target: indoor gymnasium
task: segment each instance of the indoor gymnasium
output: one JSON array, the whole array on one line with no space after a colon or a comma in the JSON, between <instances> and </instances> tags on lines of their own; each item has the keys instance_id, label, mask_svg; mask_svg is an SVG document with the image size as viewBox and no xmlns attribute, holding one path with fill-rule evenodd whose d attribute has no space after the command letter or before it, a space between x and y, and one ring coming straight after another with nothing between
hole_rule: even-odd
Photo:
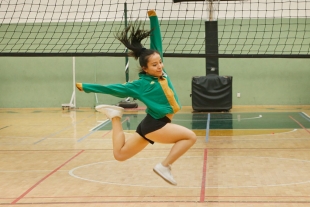
<instances>
[{"instance_id":1,"label":"indoor gymnasium","mask_svg":"<svg viewBox=\"0 0 310 207\"><path fill-rule=\"evenodd\" d=\"M310 19L310 1L306 0L136 0L0 0L0 206L47 207L121 206L144 207L201 207L310 207Z\"/></svg>"}]
</instances>

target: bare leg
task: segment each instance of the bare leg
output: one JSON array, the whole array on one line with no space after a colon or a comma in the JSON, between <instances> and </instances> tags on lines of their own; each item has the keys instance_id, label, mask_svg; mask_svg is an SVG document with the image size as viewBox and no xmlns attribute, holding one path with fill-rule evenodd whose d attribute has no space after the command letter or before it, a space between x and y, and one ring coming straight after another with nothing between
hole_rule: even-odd
<instances>
[{"instance_id":1,"label":"bare leg","mask_svg":"<svg viewBox=\"0 0 310 207\"><path fill-rule=\"evenodd\" d=\"M129 138L126 141L125 136L125 135L123 131L121 120L121 118L117 117L115 117L111 119L112 123L112 130L113 136L112 134L113 144L113 151L115 159L119 161L123 161L128 159L135 155L146 147L149 143L148 141L142 138L139 134L135 133Z\"/></svg>"},{"instance_id":2,"label":"bare leg","mask_svg":"<svg viewBox=\"0 0 310 207\"><path fill-rule=\"evenodd\" d=\"M194 132L182 126L174 124L169 123L160 129L151 133L147 134L146 137L156 142L168 144L170 143L170 144L174 143L173 147L171 148L170 152L167 157L163 160L162 164L163 166L167 166L172 164L188 150L196 141L196 136Z\"/></svg>"},{"instance_id":3,"label":"bare leg","mask_svg":"<svg viewBox=\"0 0 310 207\"><path fill-rule=\"evenodd\" d=\"M156 173L169 183L173 185L177 185L177 183L174 179L171 173L171 169L170 165L172 164L186 152L196 141L196 135L190 130L182 126L177 125L169 123L162 128L146 135L146 137L156 142L170 144L174 143L174 144L169 153L167 157L160 163L156 164L153 169L155 173Z\"/></svg>"},{"instance_id":4,"label":"bare leg","mask_svg":"<svg viewBox=\"0 0 310 207\"><path fill-rule=\"evenodd\" d=\"M174 144L170 151L170 152L166 158L162 161L163 166L167 166L172 164L188 150L195 142L196 141L185 140L181 140Z\"/></svg>"}]
</instances>

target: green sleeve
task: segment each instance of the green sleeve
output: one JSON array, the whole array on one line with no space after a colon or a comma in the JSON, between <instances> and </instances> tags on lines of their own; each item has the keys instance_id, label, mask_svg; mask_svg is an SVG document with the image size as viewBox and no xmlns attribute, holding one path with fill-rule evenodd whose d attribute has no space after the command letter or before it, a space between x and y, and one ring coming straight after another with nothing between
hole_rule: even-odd
<instances>
[{"instance_id":1,"label":"green sleeve","mask_svg":"<svg viewBox=\"0 0 310 207\"><path fill-rule=\"evenodd\" d=\"M129 97L137 98L138 99L141 92L140 90L142 89L141 84L139 80L137 80L133 82L129 82L122 84L116 84L102 85L98 84L82 83L83 92L84 91L87 93L92 93L90 92L97 93L107 94L122 98Z\"/></svg>"},{"instance_id":2,"label":"green sleeve","mask_svg":"<svg viewBox=\"0 0 310 207\"><path fill-rule=\"evenodd\" d=\"M162 39L159 22L158 18L155 12L155 11L152 10L148 12L149 17L150 21L150 25L152 32L150 38L150 49L152 49L157 50L160 54L163 62L163 54L162 43Z\"/></svg>"}]
</instances>

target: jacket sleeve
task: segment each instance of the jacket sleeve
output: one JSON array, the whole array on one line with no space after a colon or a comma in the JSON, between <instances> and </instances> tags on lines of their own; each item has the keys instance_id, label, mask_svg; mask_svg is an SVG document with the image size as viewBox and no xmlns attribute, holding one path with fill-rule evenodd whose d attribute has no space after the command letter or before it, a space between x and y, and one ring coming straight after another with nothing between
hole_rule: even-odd
<instances>
[{"instance_id":1,"label":"jacket sleeve","mask_svg":"<svg viewBox=\"0 0 310 207\"><path fill-rule=\"evenodd\" d=\"M160 54L162 60L163 62L163 54L162 43L162 39L159 22L156 12L154 10L150 10L149 12L148 10L148 14L150 21L150 25L152 32L150 38L150 49L152 49L157 50Z\"/></svg>"},{"instance_id":2,"label":"jacket sleeve","mask_svg":"<svg viewBox=\"0 0 310 207\"><path fill-rule=\"evenodd\" d=\"M92 93L90 92L97 93L107 94L122 98L128 97L132 97L138 99L139 99L139 94L140 96L141 92L140 90L144 87L141 86L141 82L137 79L136 81L124 83L125 84L116 84L102 85L98 84L82 83L82 90L86 92L87 93Z\"/></svg>"}]
</instances>

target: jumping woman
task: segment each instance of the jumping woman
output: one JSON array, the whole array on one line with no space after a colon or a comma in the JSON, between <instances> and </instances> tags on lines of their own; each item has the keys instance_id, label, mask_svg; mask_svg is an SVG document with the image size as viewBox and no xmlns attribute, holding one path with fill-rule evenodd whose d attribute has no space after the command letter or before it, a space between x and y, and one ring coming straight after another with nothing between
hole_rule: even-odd
<instances>
[{"instance_id":1,"label":"jumping woman","mask_svg":"<svg viewBox=\"0 0 310 207\"><path fill-rule=\"evenodd\" d=\"M131 25L121 32L116 35L116 38L126 46L130 50L129 55L139 61L141 67L139 75L139 79L132 82L128 82L124 84L115 84L103 85L83 83L76 83L77 87L80 91L108 94L121 98L132 97L141 101L146 105L146 116L137 127L136 132L126 140L121 121L122 114L124 109L118 106L106 105L97 105L96 110L105 114L111 120L112 126L113 153L116 160L120 161L124 161L132 157L141 151L149 144L154 144L154 142L173 145L167 157L160 163L156 164L153 170L166 181L173 185L177 184L171 173L171 165L187 151L196 141L196 136L194 132L182 126L171 123L173 117L181 108L178 98L170 79L167 74L164 68L163 62L162 39L158 20L155 10L149 10L148 15L150 20L151 30L147 31L139 28L140 24ZM150 36L151 45L149 49L144 48L140 41Z\"/></svg>"}]
</instances>

